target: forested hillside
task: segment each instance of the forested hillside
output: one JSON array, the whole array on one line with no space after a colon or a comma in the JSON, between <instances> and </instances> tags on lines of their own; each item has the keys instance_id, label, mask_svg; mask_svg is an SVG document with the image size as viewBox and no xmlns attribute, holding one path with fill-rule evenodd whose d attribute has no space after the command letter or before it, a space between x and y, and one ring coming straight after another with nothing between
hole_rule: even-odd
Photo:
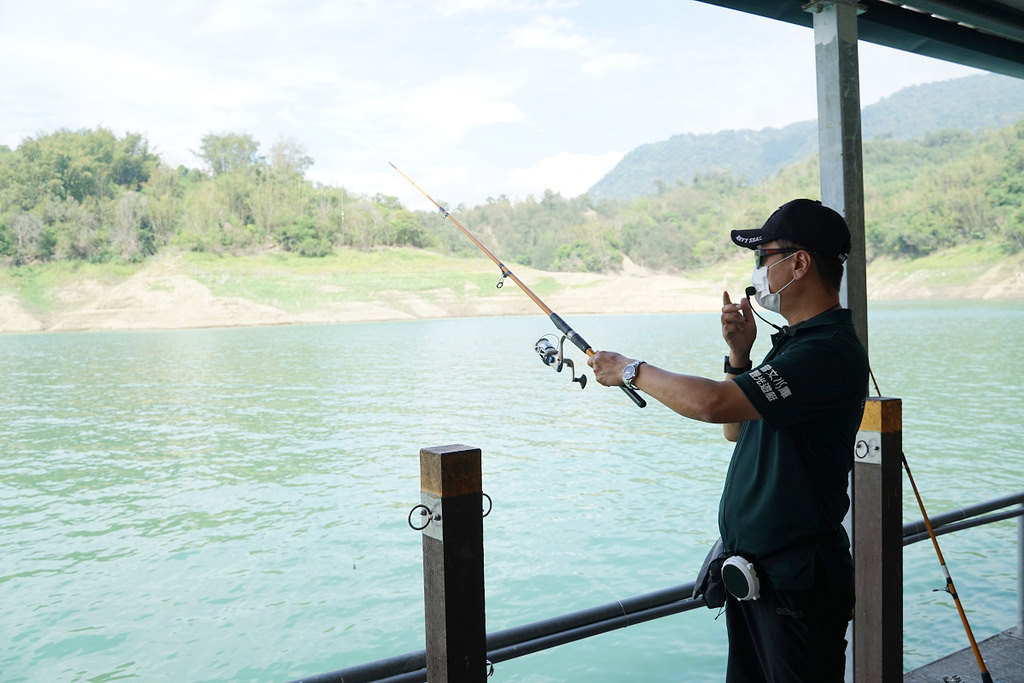
<instances>
[{"instance_id":1,"label":"forested hillside","mask_svg":"<svg viewBox=\"0 0 1024 683\"><path fill-rule=\"evenodd\" d=\"M336 250L407 246L434 249L444 253L478 255L474 246L436 212L412 212L390 197L354 195L343 188L318 185L304 178L313 158L293 142L279 141L263 156L258 142L246 135L227 133L204 136L197 158L203 168L167 167L139 134L119 138L105 129L57 132L28 139L15 149L0 148L0 263L12 266L53 261L138 262L166 248L221 254L246 254L278 249L316 258ZM663 186L658 193L629 201L597 201L587 195L569 199L551 192L514 203L503 197L453 212L496 253L507 260L544 269L599 272L620 269L624 255L641 266L673 272L710 264L736 252L728 239L728 228L759 226L772 208L795 196L818 196L817 160L810 156L753 185L729 173L699 173L691 184ZM959 244L982 241L1013 253L1024 250L1024 123L978 133L946 129L918 140L878 139L864 143L868 256L916 257Z\"/></svg>"},{"instance_id":2,"label":"forested hillside","mask_svg":"<svg viewBox=\"0 0 1024 683\"><path fill-rule=\"evenodd\" d=\"M596 199L627 199L652 194L667 186L690 183L697 174L713 171L726 172L754 183L794 163L804 160L817 150L817 123L809 120L782 127L757 130L732 130L709 134L686 134L641 146L627 154L618 165L587 192ZM956 129L974 132L1005 127L1024 117L1024 80L990 73L906 88L862 110L862 131L865 142L877 139L917 139L941 130Z\"/></svg>"},{"instance_id":3,"label":"forested hillside","mask_svg":"<svg viewBox=\"0 0 1024 683\"><path fill-rule=\"evenodd\" d=\"M0 256L15 264L52 260L138 261L169 245L196 251L235 253L280 248L312 256L327 254L336 247L368 248L397 245L427 246L431 241L418 218L391 199L354 196L342 188L316 186L303 176L314 160L292 141L278 141L265 156L259 154L259 143L246 134L210 134L203 138L198 157L204 168L168 167L150 149L149 142L134 133L119 139L107 129L71 131L63 130L25 140L16 150L0 147Z\"/></svg>"},{"instance_id":4,"label":"forested hillside","mask_svg":"<svg viewBox=\"0 0 1024 683\"><path fill-rule=\"evenodd\" d=\"M729 174L699 174L692 184L664 188L660 193L626 202L595 202L586 195L569 201L554 195L513 205L502 199L464 212L461 217L503 253L514 255L518 261L543 268L590 270L615 269L624 254L637 263L654 269L681 270L710 264L735 252L727 231L735 227L759 227L771 210L792 197L819 197L818 161L815 155L751 186ZM869 260L879 255L913 258L964 243L986 241L1012 253L1024 250L1024 121L1006 128L974 134L957 130L939 131L919 140L878 139L864 144L865 165L866 245ZM446 240L453 250L471 250L451 234Z\"/></svg>"}]
</instances>

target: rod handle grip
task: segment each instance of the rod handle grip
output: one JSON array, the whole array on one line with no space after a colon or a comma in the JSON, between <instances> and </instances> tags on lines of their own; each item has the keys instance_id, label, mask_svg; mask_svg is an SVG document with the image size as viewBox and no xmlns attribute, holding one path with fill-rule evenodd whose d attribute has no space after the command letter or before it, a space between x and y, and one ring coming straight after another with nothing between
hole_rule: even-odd
<instances>
[{"instance_id":1,"label":"rod handle grip","mask_svg":"<svg viewBox=\"0 0 1024 683\"><path fill-rule=\"evenodd\" d=\"M646 400L642 397L634 390L624 385L620 385L620 387L627 396L640 408L644 408L647 404Z\"/></svg>"},{"instance_id":2,"label":"rod handle grip","mask_svg":"<svg viewBox=\"0 0 1024 683\"><path fill-rule=\"evenodd\" d=\"M581 350L589 356L593 355L594 351L590 345L576 332L556 313L552 312L549 317L557 329L565 334L567 338ZM642 397L634 390L622 384L621 388L626 394L638 407L643 408L647 405L646 400Z\"/></svg>"}]
</instances>

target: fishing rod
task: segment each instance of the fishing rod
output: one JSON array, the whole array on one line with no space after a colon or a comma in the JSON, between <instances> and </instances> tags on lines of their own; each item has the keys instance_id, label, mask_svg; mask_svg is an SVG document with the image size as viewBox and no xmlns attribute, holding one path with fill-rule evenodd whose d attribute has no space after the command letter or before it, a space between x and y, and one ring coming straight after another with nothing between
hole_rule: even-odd
<instances>
[{"instance_id":1,"label":"fishing rod","mask_svg":"<svg viewBox=\"0 0 1024 683\"><path fill-rule=\"evenodd\" d=\"M979 668L983 683L993 683L993 679L988 671L968 620L950 573L944 559L929 517L911 471L908 461L901 448L901 458L903 467L907 475L921 512L926 529L932 543L946 583L945 587L936 591L942 590L950 594L954 601L970 645ZM877 395L882 396L873 372L869 366L869 373Z\"/></svg>"},{"instance_id":2,"label":"fishing rod","mask_svg":"<svg viewBox=\"0 0 1024 683\"><path fill-rule=\"evenodd\" d=\"M993 683L993 679L987 669L950 574L945 562L932 526L912 474L905 454L901 452L902 463L906 472L921 511L926 528L935 550L946 584L944 588L935 590L943 590L951 595L954 601L974 655L980 670L983 683Z\"/></svg>"},{"instance_id":3,"label":"fishing rod","mask_svg":"<svg viewBox=\"0 0 1024 683\"><path fill-rule=\"evenodd\" d=\"M555 368L556 372L561 372L563 366L568 366L572 371L572 381L580 384L581 388L585 388L587 377L582 374L577 378L572 360L564 357L563 346L566 338L588 356L592 356L595 352L588 342L547 305L443 206L434 199L393 163L385 158L386 162L415 188L440 211L443 216L454 224L464 234L492 261L497 265L501 273L501 279L496 286L501 289L506 278L511 279L549 318L554 325L563 335L557 346L546 336L540 338L535 345L535 349L544 364ZM637 406L642 408L646 406L646 401L634 390L622 384L621 388Z\"/></svg>"}]
</instances>

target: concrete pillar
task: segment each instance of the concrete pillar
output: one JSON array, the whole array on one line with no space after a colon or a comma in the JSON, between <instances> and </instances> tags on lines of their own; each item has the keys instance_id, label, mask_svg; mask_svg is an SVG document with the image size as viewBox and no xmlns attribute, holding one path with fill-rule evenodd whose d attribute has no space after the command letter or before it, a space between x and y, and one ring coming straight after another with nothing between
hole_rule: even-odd
<instances>
[{"instance_id":1,"label":"concrete pillar","mask_svg":"<svg viewBox=\"0 0 1024 683\"><path fill-rule=\"evenodd\" d=\"M851 232L851 252L846 268L840 302L852 311L856 330L864 346L868 348L862 139L860 112L857 15L863 8L849 0L819 0L808 4L807 10L813 13L817 86L820 181L822 202L845 216Z\"/></svg>"}]
</instances>

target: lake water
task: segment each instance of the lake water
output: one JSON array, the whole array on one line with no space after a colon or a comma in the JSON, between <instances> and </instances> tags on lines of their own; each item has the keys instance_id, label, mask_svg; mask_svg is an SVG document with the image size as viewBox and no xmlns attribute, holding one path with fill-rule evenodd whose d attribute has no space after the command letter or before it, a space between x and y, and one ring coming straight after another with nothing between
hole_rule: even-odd
<instances>
[{"instance_id":1,"label":"lake water","mask_svg":"<svg viewBox=\"0 0 1024 683\"><path fill-rule=\"evenodd\" d=\"M717 502L731 450L717 427L685 421L657 404L639 411L621 392L592 384L583 391L539 362L532 345L553 329L544 317L525 317L267 328L1 336L0 341L0 509L4 530L0 540L0 681L284 681L423 648L421 537L407 526L407 514L419 499L418 451L423 447L460 443L483 449L483 484L495 507L484 523L488 630L494 631L691 581L716 533ZM871 355L882 393L903 399L905 450L931 514L1024 490L1023 306L1020 302L871 304ZM497 665L494 681L719 681L727 647L724 621L703 608ZM598 348L614 348L664 366L718 378L724 349L716 314L570 317L569 322ZM1016 523L1008 521L939 539L978 640L1016 623ZM946 593L931 544L910 545L905 552L905 666L915 667L967 645L953 602ZM921 517L908 486L904 489L905 520ZM768 349L764 327L756 351Z\"/></svg>"}]
</instances>

